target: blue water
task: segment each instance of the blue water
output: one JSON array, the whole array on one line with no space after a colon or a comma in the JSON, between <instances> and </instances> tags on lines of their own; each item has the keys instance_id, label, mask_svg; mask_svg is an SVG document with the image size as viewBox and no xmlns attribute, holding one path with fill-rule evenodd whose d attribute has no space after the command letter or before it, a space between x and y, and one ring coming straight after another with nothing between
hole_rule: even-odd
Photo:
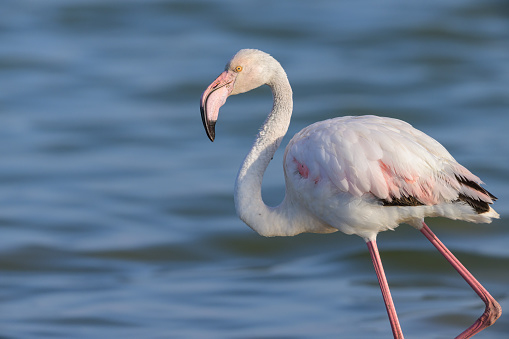
<instances>
[{"instance_id":1,"label":"blue water","mask_svg":"<svg viewBox=\"0 0 509 339\"><path fill-rule=\"evenodd\" d=\"M495 206L502 218L487 226L430 218L429 225L506 310L497 323L480 334L478 338L505 338L509 332L509 176L509 7L505 1L328 1L86 0L3 1L0 18L0 338L391 338L390 328L366 246L360 238L341 234L270 238L259 237L236 217L232 197L235 174L271 104L270 90L264 88L227 100L216 127L216 142L209 143L202 125L198 104L202 92L222 70L227 60L240 48L259 48L274 55L284 66L294 89L295 109L289 136L312 122L341 115L375 114L403 119L439 140L460 162L484 180L488 189L499 198ZM407 338L452 338L471 324L483 312L484 304L420 233L403 224L397 231L379 234L378 243L402 326ZM264 198L271 206L279 203L285 191L279 151L264 177Z\"/></svg>"}]
</instances>

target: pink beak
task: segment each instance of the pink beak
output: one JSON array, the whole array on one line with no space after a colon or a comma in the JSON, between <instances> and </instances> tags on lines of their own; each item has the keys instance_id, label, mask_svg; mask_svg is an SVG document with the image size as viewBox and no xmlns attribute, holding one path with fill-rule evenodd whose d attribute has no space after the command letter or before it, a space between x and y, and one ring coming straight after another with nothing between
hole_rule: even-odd
<instances>
[{"instance_id":1,"label":"pink beak","mask_svg":"<svg viewBox=\"0 0 509 339\"><path fill-rule=\"evenodd\" d=\"M217 121L220 107L225 103L227 98L232 91L237 73L229 71L225 71L210 85L209 85L202 95L200 103L200 108L203 125L204 125L207 135L212 142L215 138L215 125Z\"/></svg>"}]
</instances>

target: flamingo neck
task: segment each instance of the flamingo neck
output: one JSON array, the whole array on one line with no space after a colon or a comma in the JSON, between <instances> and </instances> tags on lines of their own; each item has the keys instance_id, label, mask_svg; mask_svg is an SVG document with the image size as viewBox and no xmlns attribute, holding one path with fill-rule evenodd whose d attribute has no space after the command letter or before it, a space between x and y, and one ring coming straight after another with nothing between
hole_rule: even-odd
<instances>
[{"instance_id":1,"label":"flamingo neck","mask_svg":"<svg viewBox=\"0 0 509 339\"><path fill-rule=\"evenodd\" d=\"M286 198L278 207L269 207L263 201L261 191L263 175L273 157L289 127L293 108L292 90L284 70L279 66L272 81L268 83L272 91L274 102L272 110L262 126L251 149L247 155L238 173L235 186L235 204L238 215L245 223L260 234L265 236L288 235L291 228L288 210L288 202Z\"/></svg>"}]
</instances>

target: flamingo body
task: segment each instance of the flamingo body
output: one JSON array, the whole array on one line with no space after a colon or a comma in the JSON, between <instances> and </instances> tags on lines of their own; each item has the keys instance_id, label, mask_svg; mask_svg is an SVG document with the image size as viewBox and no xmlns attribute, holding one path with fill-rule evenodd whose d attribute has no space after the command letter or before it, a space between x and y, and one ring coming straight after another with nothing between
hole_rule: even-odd
<instances>
[{"instance_id":1,"label":"flamingo body","mask_svg":"<svg viewBox=\"0 0 509 339\"><path fill-rule=\"evenodd\" d=\"M424 218L439 216L479 223L487 223L500 216L489 206L497 199L481 186L481 180L457 162L440 143L407 123L396 119L373 116L341 117L318 122L303 129L293 137L286 148L283 163L287 193L279 206L271 207L264 204L261 193L263 175L288 129L293 109L292 90L283 67L270 55L259 50L245 49L238 52L227 64L223 73L204 91L200 103L203 124L210 140L214 141L219 109L230 95L243 93L263 85L268 85L272 90L274 105L240 168L235 185L235 204L238 215L247 225L263 236L290 236L305 232L328 233L339 230L347 234L356 234L366 241L380 286L394 338L403 338L402 332L378 251L376 237L379 232L395 228L401 223L407 223L417 228L451 264L486 304L486 308L481 317L456 338L469 338L494 323L501 314L500 305L438 239L424 222Z\"/></svg>"},{"instance_id":2,"label":"flamingo body","mask_svg":"<svg viewBox=\"0 0 509 339\"><path fill-rule=\"evenodd\" d=\"M455 161L446 149L434 139L401 120L372 116L351 117L347 116L318 122L303 129L292 138L285 151L284 166L287 191L296 202L322 221L347 234L355 234L372 241L380 231L396 228L401 223L408 223L420 229L424 217L438 216L475 222L490 222L492 217L499 217L491 207L487 213L478 214L472 206L477 200L487 205L493 202L493 197L483 189L477 191L465 183L482 184L481 180Z\"/></svg>"}]
</instances>

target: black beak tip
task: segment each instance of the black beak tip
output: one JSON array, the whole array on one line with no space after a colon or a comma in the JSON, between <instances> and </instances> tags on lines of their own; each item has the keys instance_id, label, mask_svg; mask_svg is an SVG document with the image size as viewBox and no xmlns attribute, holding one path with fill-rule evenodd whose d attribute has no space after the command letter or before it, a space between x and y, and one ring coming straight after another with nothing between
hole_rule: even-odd
<instances>
[{"instance_id":1,"label":"black beak tip","mask_svg":"<svg viewBox=\"0 0 509 339\"><path fill-rule=\"evenodd\" d=\"M215 127L216 121L209 121L206 117L206 113L203 106L201 104L200 107L201 114L202 120L202 122L206 131L208 138L213 142L215 138Z\"/></svg>"},{"instance_id":2,"label":"black beak tip","mask_svg":"<svg viewBox=\"0 0 509 339\"><path fill-rule=\"evenodd\" d=\"M209 121L207 128L206 126L206 131L208 136L212 143L215 139L215 127L216 121Z\"/></svg>"}]
</instances>

